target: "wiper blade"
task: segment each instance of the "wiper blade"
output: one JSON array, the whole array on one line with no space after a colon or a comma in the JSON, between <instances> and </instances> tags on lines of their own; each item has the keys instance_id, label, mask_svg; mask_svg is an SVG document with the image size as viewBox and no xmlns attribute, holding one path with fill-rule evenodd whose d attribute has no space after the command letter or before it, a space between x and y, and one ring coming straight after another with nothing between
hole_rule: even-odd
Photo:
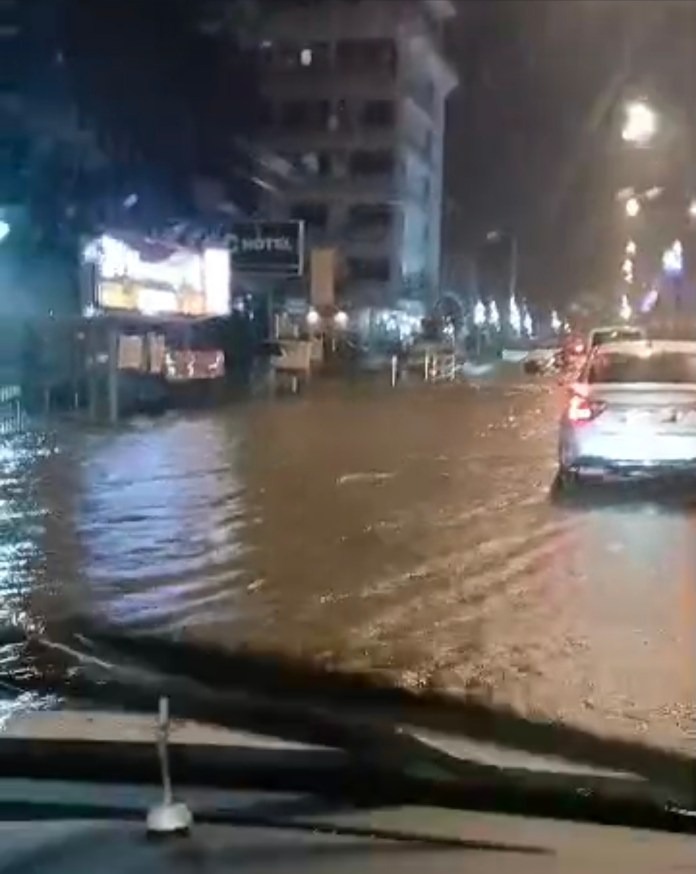
<instances>
[{"instance_id":1,"label":"wiper blade","mask_svg":"<svg viewBox=\"0 0 696 874\"><path fill-rule=\"evenodd\" d=\"M429 730L546 757L552 756L605 771L628 773L649 782L649 787L634 779L628 790L633 797L645 791L654 799L674 800L686 808L695 808L695 761L685 755L632 742L602 738L564 725L533 722L508 710L453 699L444 695L418 694L381 684L368 676L333 672L283 658L247 653L224 653L206 648L145 637L126 637L95 629L88 637L77 638L78 649L67 650L101 672L100 699L136 708L153 707L158 694L168 694L179 716L232 728L244 728L311 743L335 746L399 771L417 767L422 773L445 780L509 775L517 781L526 769L496 768L472 759L465 761L418 738L402 727ZM622 781L602 776L583 775L576 780L578 789L604 791ZM545 775L554 786L574 786L566 773ZM94 696L94 684L84 694Z\"/></svg>"},{"instance_id":2,"label":"wiper blade","mask_svg":"<svg viewBox=\"0 0 696 874\"><path fill-rule=\"evenodd\" d=\"M291 695L277 696L233 686L211 687L192 675L173 672L174 663L169 664L170 672L164 673L158 661L128 658L110 662L103 651L98 657L89 646L71 647L43 640L43 645L79 660L84 670L70 682L70 699L99 705L112 704L116 710L139 712L156 710L158 698L163 695L169 697L172 716L232 730L239 730L297 741L312 746L328 747L345 752L354 759L384 770L403 772L416 769L420 775L442 780L455 778L449 767L455 760L446 753L434 748L393 723L369 721L364 715L335 713L320 702L298 699ZM55 695L66 691L59 688L52 688ZM471 763L474 770L480 767L475 763Z\"/></svg>"},{"instance_id":3,"label":"wiper blade","mask_svg":"<svg viewBox=\"0 0 696 874\"><path fill-rule=\"evenodd\" d=\"M145 636L131 638L96 629L86 638L101 651L132 659L165 676L185 677L222 694L264 695L275 701L284 700L318 705L348 719L357 715L374 723L409 725L542 756L554 756L608 770L629 772L651 779L673 777L680 781L688 774L690 788L696 787L696 757L627 740L610 739L562 724L531 720L508 708L467 701L440 693L417 693L390 685L371 675L328 670L318 665L273 654L242 652L231 653L194 644L173 642Z\"/></svg>"}]
</instances>

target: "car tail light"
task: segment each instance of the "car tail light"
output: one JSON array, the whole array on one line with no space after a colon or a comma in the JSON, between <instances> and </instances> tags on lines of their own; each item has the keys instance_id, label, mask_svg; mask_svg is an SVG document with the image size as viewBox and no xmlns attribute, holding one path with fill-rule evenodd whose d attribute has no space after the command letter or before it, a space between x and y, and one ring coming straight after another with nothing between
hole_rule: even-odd
<instances>
[{"instance_id":1,"label":"car tail light","mask_svg":"<svg viewBox=\"0 0 696 874\"><path fill-rule=\"evenodd\" d=\"M570 399L567 412L568 419L571 423L576 424L591 421L601 414L606 405L602 402L589 399L583 395L573 394Z\"/></svg>"}]
</instances>

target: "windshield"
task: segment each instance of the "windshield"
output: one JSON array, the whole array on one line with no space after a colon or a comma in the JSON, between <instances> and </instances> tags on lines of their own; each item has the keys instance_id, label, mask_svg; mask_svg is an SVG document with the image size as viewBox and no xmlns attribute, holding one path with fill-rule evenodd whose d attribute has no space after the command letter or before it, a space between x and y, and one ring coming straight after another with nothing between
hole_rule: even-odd
<instances>
[{"instance_id":1,"label":"windshield","mask_svg":"<svg viewBox=\"0 0 696 874\"><path fill-rule=\"evenodd\" d=\"M101 631L206 651L199 660L254 693L250 675L221 668L223 655L255 654L281 667L320 668L337 687L339 677L415 693L425 708L438 696L592 734L692 754L696 721L694 516L687 477L696 455L686 437L688 414L669 424L677 439L646 451L639 432L626 448L613 432L597 447L592 436L619 419L591 397L568 399L565 385L585 363L589 336L596 345L648 335L669 346L668 331L696 323L696 190L694 186L696 3L500 2L353 0L170 3L61 1L32 4L1 2L0 100L0 140L0 605L6 712L77 706L82 682L104 711L136 699L143 678L137 672L122 681L122 700L109 697L71 651ZM649 357L610 354L591 363L590 382L696 383L696 355L657 352ZM599 470L599 489L583 489L586 460L627 450L640 471ZM480 718L479 741L495 726Z\"/></svg>"},{"instance_id":2,"label":"windshield","mask_svg":"<svg viewBox=\"0 0 696 874\"><path fill-rule=\"evenodd\" d=\"M696 384L696 354L672 353L663 352L644 355L613 353L603 354L596 357L589 368L588 383L683 383Z\"/></svg>"},{"instance_id":3,"label":"windshield","mask_svg":"<svg viewBox=\"0 0 696 874\"><path fill-rule=\"evenodd\" d=\"M592 347L600 346L608 343L626 340L633 340L642 339L644 335L643 331L628 329L611 329L613 330L597 331L592 334Z\"/></svg>"}]
</instances>

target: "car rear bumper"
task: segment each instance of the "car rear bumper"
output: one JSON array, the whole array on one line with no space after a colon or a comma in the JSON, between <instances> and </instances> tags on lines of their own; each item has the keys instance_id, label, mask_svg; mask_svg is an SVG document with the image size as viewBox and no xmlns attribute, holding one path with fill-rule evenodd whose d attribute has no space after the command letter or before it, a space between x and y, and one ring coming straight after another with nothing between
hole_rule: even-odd
<instances>
[{"instance_id":1,"label":"car rear bumper","mask_svg":"<svg viewBox=\"0 0 696 874\"><path fill-rule=\"evenodd\" d=\"M633 434L609 435L579 428L567 431L561 438L561 463L564 468L582 475L603 474L610 473L625 476L646 476L666 474L682 475L691 473L696 474L696 437L689 434L680 435L652 433L648 435Z\"/></svg>"},{"instance_id":2,"label":"car rear bumper","mask_svg":"<svg viewBox=\"0 0 696 874\"><path fill-rule=\"evenodd\" d=\"M687 477L696 479L696 459L681 461L663 461L657 462L609 459L599 457L583 456L576 459L571 463L564 466L566 470L584 478L606 478L611 477L631 479L646 478L680 478Z\"/></svg>"}]
</instances>

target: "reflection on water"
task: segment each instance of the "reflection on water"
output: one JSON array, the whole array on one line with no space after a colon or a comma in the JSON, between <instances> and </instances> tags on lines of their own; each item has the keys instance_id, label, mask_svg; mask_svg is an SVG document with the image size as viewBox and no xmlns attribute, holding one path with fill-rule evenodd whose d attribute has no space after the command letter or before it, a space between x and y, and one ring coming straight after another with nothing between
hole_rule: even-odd
<instances>
[{"instance_id":1,"label":"reflection on water","mask_svg":"<svg viewBox=\"0 0 696 874\"><path fill-rule=\"evenodd\" d=\"M108 622L156 630L164 626L168 632L198 624L209 626L220 620L233 625L245 550L241 532L245 519L240 471L244 432L236 418L222 416L154 422L115 436L106 434L88 441L83 451L80 474L81 484L78 529L84 548L84 570L96 605Z\"/></svg>"},{"instance_id":2,"label":"reflection on water","mask_svg":"<svg viewBox=\"0 0 696 874\"><path fill-rule=\"evenodd\" d=\"M331 394L131 424L116 432L87 433L67 428L53 437L2 443L0 610L5 643L1 652L4 678L25 681L54 674L70 680L68 664L39 654L23 635L36 630L57 641L92 617L134 633L146 630L228 648L244 645L306 657L340 668L378 672L394 682L417 688L435 688L511 706L521 712L674 746L692 746L696 673L692 654L696 627L695 516L693 502L589 500L574 507L548 500L555 458L555 397L547 389L520 386Z\"/></svg>"}]
</instances>

